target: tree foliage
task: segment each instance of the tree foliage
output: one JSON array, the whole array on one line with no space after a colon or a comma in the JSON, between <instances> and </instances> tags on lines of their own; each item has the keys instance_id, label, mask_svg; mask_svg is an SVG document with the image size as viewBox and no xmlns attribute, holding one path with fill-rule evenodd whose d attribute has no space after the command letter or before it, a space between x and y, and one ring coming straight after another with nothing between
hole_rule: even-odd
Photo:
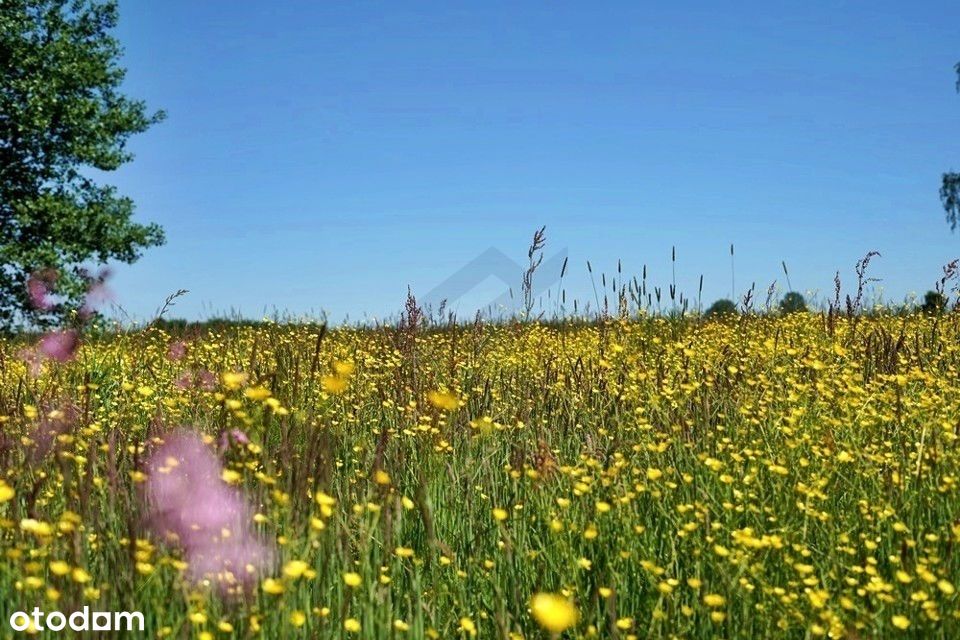
<instances>
[{"instance_id":1,"label":"tree foliage","mask_svg":"<svg viewBox=\"0 0 960 640\"><path fill-rule=\"evenodd\" d=\"M924 297L924 301L921 307L922 312L929 314L938 314L944 311L947 305L947 299L943 294L937 291L927 291Z\"/></svg>"},{"instance_id":2,"label":"tree foliage","mask_svg":"<svg viewBox=\"0 0 960 640\"><path fill-rule=\"evenodd\" d=\"M728 316L737 314L737 307L735 303L728 299L718 299L709 307L705 313L705 317L717 317Z\"/></svg>"},{"instance_id":3,"label":"tree foliage","mask_svg":"<svg viewBox=\"0 0 960 640\"><path fill-rule=\"evenodd\" d=\"M946 213L947 222L951 225L951 230L955 230L960 222L960 173L953 172L943 173L940 195L943 206ZM956 63L955 67L958 77L956 88L960 93L960 63Z\"/></svg>"},{"instance_id":4,"label":"tree foliage","mask_svg":"<svg viewBox=\"0 0 960 640\"><path fill-rule=\"evenodd\" d=\"M792 291L785 294L779 304L779 308L781 312L786 314L788 313L805 312L807 308L803 295L798 292Z\"/></svg>"},{"instance_id":5,"label":"tree foliage","mask_svg":"<svg viewBox=\"0 0 960 640\"><path fill-rule=\"evenodd\" d=\"M3 0L0 10L0 188L0 328L24 321L47 323L68 308L75 308L89 285L88 267L113 261L135 262L144 248L161 244L164 239L160 226L132 222L133 202L109 185L97 183L91 176L93 171L113 171L133 158L126 145L131 136L144 131L164 117L163 112L149 112L144 102L130 99L120 89L126 72L118 63L123 50L112 32L119 18L115 0ZM52 274L58 303L48 308L31 308L25 282L37 272Z\"/></svg>"}]
</instances>

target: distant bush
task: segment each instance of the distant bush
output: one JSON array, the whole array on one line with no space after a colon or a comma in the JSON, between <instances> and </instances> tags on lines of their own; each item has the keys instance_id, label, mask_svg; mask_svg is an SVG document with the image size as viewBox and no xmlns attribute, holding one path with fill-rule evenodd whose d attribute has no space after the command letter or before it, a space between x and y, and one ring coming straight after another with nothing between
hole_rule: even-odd
<instances>
[{"instance_id":1,"label":"distant bush","mask_svg":"<svg viewBox=\"0 0 960 640\"><path fill-rule=\"evenodd\" d=\"M784 295L783 299L779 302L779 308L781 312L786 314L807 311L807 308L804 297L798 292L791 291Z\"/></svg>"},{"instance_id":2,"label":"distant bush","mask_svg":"<svg viewBox=\"0 0 960 640\"><path fill-rule=\"evenodd\" d=\"M719 299L712 304L707 310L705 314L706 317L711 317L733 315L737 315L737 308L735 303L728 299Z\"/></svg>"},{"instance_id":3,"label":"distant bush","mask_svg":"<svg viewBox=\"0 0 960 640\"><path fill-rule=\"evenodd\" d=\"M935 291L928 291L924 297L924 302L920 309L925 313L930 314L937 314L941 313L946 309L947 301L944 295Z\"/></svg>"}]
</instances>

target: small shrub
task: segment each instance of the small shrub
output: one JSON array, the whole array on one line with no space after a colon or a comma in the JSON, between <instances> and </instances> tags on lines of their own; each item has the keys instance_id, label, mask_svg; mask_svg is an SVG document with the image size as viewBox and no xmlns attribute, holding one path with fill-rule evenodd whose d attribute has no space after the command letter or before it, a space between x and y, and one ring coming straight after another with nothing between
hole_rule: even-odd
<instances>
[{"instance_id":1,"label":"small shrub","mask_svg":"<svg viewBox=\"0 0 960 640\"><path fill-rule=\"evenodd\" d=\"M712 317L735 315L737 314L737 308L735 303L728 299L719 299L712 304L706 311L705 316L709 318Z\"/></svg>"},{"instance_id":2,"label":"small shrub","mask_svg":"<svg viewBox=\"0 0 960 640\"><path fill-rule=\"evenodd\" d=\"M779 304L779 308L782 313L787 314L807 311L807 308L804 297L799 292L792 291L785 294L783 298Z\"/></svg>"},{"instance_id":3,"label":"small shrub","mask_svg":"<svg viewBox=\"0 0 960 640\"><path fill-rule=\"evenodd\" d=\"M935 291L928 291L924 297L924 302L921 308L923 313L934 315L941 313L946 309L947 301L944 295Z\"/></svg>"}]
</instances>

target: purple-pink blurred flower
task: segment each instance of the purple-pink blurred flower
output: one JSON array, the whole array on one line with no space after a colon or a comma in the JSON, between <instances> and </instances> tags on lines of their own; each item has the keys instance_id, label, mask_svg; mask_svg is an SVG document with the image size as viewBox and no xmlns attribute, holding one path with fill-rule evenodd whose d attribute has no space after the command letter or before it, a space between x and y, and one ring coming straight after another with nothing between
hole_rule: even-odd
<instances>
[{"instance_id":1,"label":"purple-pink blurred flower","mask_svg":"<svg viewBox=\"0 0 960 640\"><path fill-rule=\"evenodd\" d=\"M244 445L249 444L250 440L246 433L239 429L236 428L229 431L224 431L221 436L220 443L221 449L226 449L233 443L239 445Z\"/></svg>"},{"instance_id":2,"label":"purple-pink blurred flower","mask_svg":"<svg viewBox=\"0 0 960 640\"><path fill-rule=\"evenodd\" d=\"M186 390L194 388L198 388L205 391L211 391L217 388L217 377L209 371L203 370L196 372L186 369L177 379L174 384L179 389Z\"/></svg>"},{"instance_id":3,"label":"purple-pink blurred flower","mask_svg":"<svg viewBox=\"0 0 960 640\"><path fill-rule=\"evenodd\" d=\"M191 371L186 371L180 375L174 383L177 388L183 390L191 389L194 385L194 377Z\"/></svg>"},{"instance_id":4,"label":"purple-pink blurred flower","mask_svg":"<svg viewBox=\"0 0 960 640\"><path fill-rule=\"evenodd\" d=\"M267 564L266 559L272 555L264 544L260 541L248 536L240 540L233 540L228 544L214 544L194 549L189 560L188 575L195 581L207 579L216 580L225 590L235 584L248 589Z\"/></svg>"},{"instance_id":5,"label":"purple-pink blurred flower","mask_svg":"<svg viewBox=\"0 0 960 640\"><path fill-rule=\"evenodd\" d=\"M27 290L29 301L34 308L43 311L47 311L53 308L54 304L50 298L53 284L56 279L56 272L52 270L46 270L31 274L27 280Z\"/></svg>"},{"instance_id":6,"label":"purple-pink blurred flower","mask_svg":"<svg viewBox=\"0 0 960 640\"><path fill-rule=\"evenodd\" d=\"M176 362L185 357L187 349L186 343L182 341L176 341L169 344L167 355L168 360Z\"/></svg>"},{"instance_id":7,"label":"purple-pink blurred flower","mask_svg":"<svg viewBox=\"0 0 960 640\"><path fill-rule=\"evenodd\" d=\"M49 332L42 337L38 346L40 353L51 359L61 362L65 362L73 359L79 344L79 335L77 331L72 329Z\"/></svg>"},{"instance_id":8,"label":"purple-pink blurred flower","mask_svg":"<svg viewBox=\"0 0 960 640\"><path fill-rule=\"evenodd\" d=\"M183 550L189 565L189 575L193 580L216 579L224 589L236 585L247 586L270 564L272 553L251 528L252 509L240 491L226 484L221 478L222 468L219 459L197 434L185 431L177 431L165 436L163 444L151 453L146 463L148 475L145 492L149 514L148 522L157 535L177 542Z\"/></svg>"},{"instance_id":9,"label":"purple-pink blurred flower","mask_svg":"<svg viewBox=\"0 0 960 640\"><path fill-rule=\"evenodd\" d=\"M88 280L88 287L84 303L79 312L80 317L85 319L91 317L104 303L113 299L113 292L107 287L106 282L112 275L110 269L104 268L99 271L95 276L84 274Z\"/></svg>"},{"instance_id":10,"label":"purple-pink blurred flower","mask_svg":"<svg viewBox=\"0 0 960 640\"><path fill-rule=\"evenodd\" d=\"M197 373L197 383L200 388L206 391L211 391L217 388L217 376L208 370L203 370Z\"/></svg>"}]
</instances>

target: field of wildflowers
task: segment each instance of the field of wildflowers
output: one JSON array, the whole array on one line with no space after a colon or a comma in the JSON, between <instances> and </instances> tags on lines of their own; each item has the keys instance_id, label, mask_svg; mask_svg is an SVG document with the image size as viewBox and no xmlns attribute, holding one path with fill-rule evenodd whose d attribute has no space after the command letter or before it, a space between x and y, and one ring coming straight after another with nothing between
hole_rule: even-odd
<instances>
[{"instance_id":1,"label":"field of wildflowers","mask_svg":"<svg viewBox=\"0 0 960 640\"><path fill-rule=\"evenodd\" d=\"M33 353L24 337L0 342L0 590L4 620L16 609L142 611L148 637L197 638L536 638L959 637L960 506L960 313L833 316L799 313L713 320L645 317L584 323L514 323L357 329L265 323L169 331L157 326L121 333L57 334Z\"/></svg>"}]
</instances>

